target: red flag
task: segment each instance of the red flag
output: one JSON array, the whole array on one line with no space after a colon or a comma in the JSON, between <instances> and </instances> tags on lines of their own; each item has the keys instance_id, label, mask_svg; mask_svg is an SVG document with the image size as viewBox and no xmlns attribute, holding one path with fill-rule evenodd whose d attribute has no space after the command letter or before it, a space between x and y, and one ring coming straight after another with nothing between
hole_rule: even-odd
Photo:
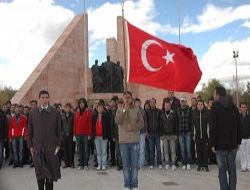
<instances>
[{"instance_id":1,"label":"red flag","mask_svg":"<svg viewBox=\"0 0 250 190\"><path fill-rule=\"evenodd\" d=\"M202 73L197 62L197 58L194 54L191 48L185 47L186 46L170 43L169 43L147 33L134 26L127 22L128 46L128 82L142 84L158 88L180 92L188 92L193 93L195 88L200 80Z\"/></svg>"}]
</instances>

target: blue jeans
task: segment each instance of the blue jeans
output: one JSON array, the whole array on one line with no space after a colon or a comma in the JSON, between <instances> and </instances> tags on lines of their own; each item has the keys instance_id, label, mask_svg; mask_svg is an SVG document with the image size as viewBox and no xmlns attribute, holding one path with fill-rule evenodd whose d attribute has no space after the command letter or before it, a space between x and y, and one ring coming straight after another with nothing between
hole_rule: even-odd
<instances>
[{"instance_id":1,"label":"blue jeans","mask_svg":"<svg viewBox=\"0 0 250 190\"><path fill-rule=\"evenodd\" d=\"M139 161L138 165L139 163L139 168L142 168L144 166L145 158L145 133L141 133L143 134L140 134L139 150Z\"/></svg>"},{"instance_id":2,"label":"blue jeans","mask_svg":"<svg viewBox=\"0 0 250 190\"><path fill-rule=\"evenodd\" d=\"M17 163L22 163L23 161L23 154L24 138L22 137L18 138L12 138L12 144L13 152L14 162Z\"/></svg>"},{"instance_id":3,"label":"blue jeans","mask_svg":"<svg viewBox=\"0 0 250 190\"><path fill-rule=\"evenodd\" d=\"M158 134L149 134L149 139L148 137L149 142L150 160L150 165L153 166L154 166L155 150L156 147L157 155L157 165L161 165L162 164L162 160L160 141L160 135Z\"/></svg>"},{"instance_id":4,"label":"blue jeans","mask_svg":"<svg viewBox=\"0 0 250 190\"><path fill-rule=\"evenodd\" d=\"M219 170L219 176L220 189L223 190L236 190L237 179L236 168L236 158L237 150L230 150L228 151L217 151L216 153L216 157ZM227 171L229 175L229 181L228 183Z\"/></svg>"},{"instance_id":5,"label":"blue jeans","mask_svg":"<svg viewBox=\"0 0 250 190\"><path fill-rule=\"evenodd\" d=\"M107 140L104 140L103 137L95 137L95 143L97 155L98 166L101 167L107 167Z\"/></svg>"},{"instance_id":6,"label":"blue jeans","mask_svg":"<svg viewBox=\"0 0 250 190\"><path fill-rule=\"evenodd\" d=\"M4 152L4 140L0 139L0 164L1 166L3 162Z\"/></svg>"},{"instance_id":7,"label":"blue jeans","mask_svg":"<svg viewBox=\"0 0 250 190\"><path fill-rule=\"evenodd\" d=\"M88 166L89 153L89 149L88 136L82 135L80 136L76 136L77 144L77 148L80 162L79 164L81 167Z\"/></svg>"},{"instance_id":8,"label":"blue jeans","mask_svg":"<svg viewBox=\"0 0 250 190\"><path fill-rule=\"evenodd\" d=\"M191 164L192 160L191 149L191 133L189 132L183 132L185 133L180 133L179 136L179 142L181 151L182 163L184 165Z\"/></svg>"},{"instance_id":9,"label":"blue jeans","mask_svg":"<svg viewBox=\"0 0 250 190\"><path fill-rule=\"evenodd\" d=\"M121 154L123 167L124 183L124 187L129 189L138 188L138 166L139 148L139 143L122 143L120 144L120 148Z\"/></svg>"}]
</instances>

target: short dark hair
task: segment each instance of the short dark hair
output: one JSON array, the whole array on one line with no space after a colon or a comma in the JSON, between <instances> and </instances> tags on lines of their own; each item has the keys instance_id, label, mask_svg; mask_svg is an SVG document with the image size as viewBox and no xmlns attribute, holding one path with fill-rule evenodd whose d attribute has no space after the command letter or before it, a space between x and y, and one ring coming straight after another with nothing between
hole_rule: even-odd
<instances>
[{"instance_id":1,"label":"short dark hair","mask_svg":"<svg viewBox=\"0 0 250 190\"><path fill-rule=\"evenodd\" d=\"M87 100L84 98L80 98L78 101L78 105L79 107L82 101L85 105L85 109L86 108L88 107Z\"/></svg>"},{"instance_id":2,"label":"short dark hair","mask_svg":"<svg viewBox=\"0 0 250 190\"><path fill-rule=\"evenodd\" d=\"M135 97L134 102L140 102L142 101L138 98L136 98Z\"/></svg>"},{"instance_id":3,"label":"short dark hair","mask_svg":"<svg viewBox=\"0 0 250 190\"><path fill-rule=\"evenodd\" d=\"M222 96L226 95L226 91L225 87L221 86L217 86L216 88L215 86L216 93L217 95Z\"/></svg>"},{"instance_id":4,"label":"short dark hair","mask_svg":"<svg viewBox=\"0 0 250 190\"><path fill-rule=\"evenodd\" d=\"M72 105L70 103L66 103L65 106L65 107L69 107L72 108Z\"/></svg>"},{"instance_id":5,"label":"short dark hair","mask_svg":"<svg viewBox=\"0 0 250 190\"><path fill-rule=\"evenodd\" d=\"M129 91L124 91L123 96L128 94L129 95L132 97L132 93Z\"/></svg>"},{"instance_id":6,"label":"short dark hair","mask_svg":"<svg viewBox=\"0 0 250 190\"><path fill-rule=\"evenodd\" d=\"M28 103L32 104L30 103L35 103L37 106L37 100L32 100Z\"/></svg>"},{"instance_id":7,"label":"short dark hair","mask_svg":"<svg viewBox=\"0 0 250 190\"><path fill-rule=\"evenodd\" d=\"M204 100L200 99L196 102L198 103L199 102L203 103L203 105L205 105Z\"/></svg>"},{"instance_id":8,"label":"short dark hair","mask_svg":"<svg viewBox=\"0 0 250 190\"><path fill-rule=\"evenodd\" d=\"M208 103L210 101L214 101L214 98L212 96L208 99Z\"/></svg>"},{"instance_id":9,"label":"short dark hair","mask_svg":"<svg viewBox=\"0 0 250 190\"><path fill-rule=\"evenodd\" d=\"M152 101L153 99L156 104L156 99L155 98L151 98Z\"/></svg>"},{"instance_id":10,"label":"short dark hair","mask_svg":"<svg viewBox=\"0 0 250 190\"><path fill-rule=\"evenodd\" d=\"M191 100L196 100L197 102L197 98L193 97L192 96Z\"/></svg>"},{"instance_id":11,"label":"short dark hair","mask_svg":"<svg viewBox=\"0 0 250 190\"><path fill-rule=\"evenodd\" d=\"M39 93L39 98L43 95L48 95L49 98L49 92L45 90L41 90Z\"/></svg>"},{"instance_id":12,"label":"short dark hair","mask_svg":"<svg viewBox=\"0 0 250 190\"><path fill-rule=\"evenodd\" d=\"M247 103L245 102L240 102L240 108L242 105L246 105L247 107Z\"/></svg>"},{"instance_id":13,"label":"short dark hair","mask_svg":"<svg viewBox=\"0 0 250 190\"><path fill-rule=\"evenodd\" d=\"M5 102L7 103L5 104L11 104L11 101L9 100Z\"/></svg>"}]
</instances>

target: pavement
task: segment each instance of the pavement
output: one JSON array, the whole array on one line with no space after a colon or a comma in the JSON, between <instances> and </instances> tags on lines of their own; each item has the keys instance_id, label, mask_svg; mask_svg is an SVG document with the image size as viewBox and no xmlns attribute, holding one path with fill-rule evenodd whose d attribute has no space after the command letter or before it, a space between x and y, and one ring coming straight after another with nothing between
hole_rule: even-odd
<instances>
[{"instance_id":1,"label":"pavement","mask_svg":"<svg viewBox=\"0 0 250 190\"><path fill-rule=\"evenodd\" d=\"M139 173L139 189L142 190L210 190L215 190L219 189L217 165L210 165L210 172L204 172L206 171L198 172L197 173L195 164L190 171L182 171L180 167L175 171L168 170L168 171L155 168L151 170L145 167ZM71 168L61 169L62 174L62 178L54 184L54 189L57 190L123 190L123 178L122 171L117 171L115 167L107 169L105 172L99 172L94 169L96 168L91 168L87 171L74 169ZM36 190L37 188L35 173L34 168L30 168L29 166L24 166L24 168L17 168L15 169L5 164L0 171L0 190ZM250 172L241 172L238 163L238 179L237 190L245 190L249 189L250 183Z\"/></svg>"}]
</instances>

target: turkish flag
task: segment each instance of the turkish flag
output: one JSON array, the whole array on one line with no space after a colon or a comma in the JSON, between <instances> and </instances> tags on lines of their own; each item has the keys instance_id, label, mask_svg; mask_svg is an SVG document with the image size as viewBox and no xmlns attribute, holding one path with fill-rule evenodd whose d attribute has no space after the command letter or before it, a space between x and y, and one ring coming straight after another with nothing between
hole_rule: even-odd
<instances>
[{"instance_id":1,"label":"turkish flag","mask_svg":"<svg viewBox=\"0 0 250 190\"><path fill-rule=\"evenodd\" d=\"M191 48L185 47L185 46L167 42L162 40L143 31L127 22L128 46L128 82L142 84L158 88L180 92L188 92L193 93L195 88L200 80L202 73L197 62L197 58L194 54Z\"/></svg>"}]
</instances>

